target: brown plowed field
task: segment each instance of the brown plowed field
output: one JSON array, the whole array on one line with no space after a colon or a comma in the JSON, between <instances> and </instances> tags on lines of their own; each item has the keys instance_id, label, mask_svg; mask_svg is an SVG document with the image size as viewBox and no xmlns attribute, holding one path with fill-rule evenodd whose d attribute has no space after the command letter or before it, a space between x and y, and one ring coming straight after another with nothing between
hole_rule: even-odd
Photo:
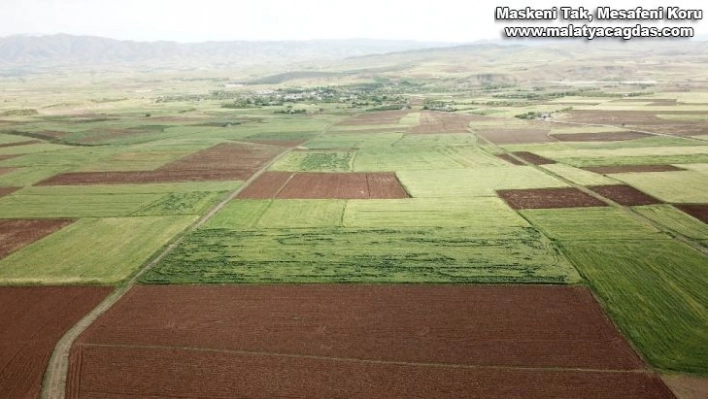
<instances>
[{"instance_id":1,"label":"brown plowed field","mask_svg":"<svg viewBox=\"0 0 708 399\"><path fill-rule=\"evenodd\" d=\"M35 398L39 396L42 380L47 364L55 345L64 333L89 311L97 305L112 289L107 287L0 287L0 398Z\"/></svg>"},{"instance_id":2,"label":"brown plowed field","mask_svg":"<svg viewBox=\"0 0 708 399\"><path fill-rule=\"evenodd\" d=\"M0 167L0 175L1 175L12 172L13 171L18 169L16 168L10 168Z\"/></svg>"},{"instance_id":3,"label":"brown plowed field","mask_svg":"<svg viewBox=\"0 0 708 399\"><path fill-rule=\"evenodd\" d=\"M67 185L121 184L160 183L186 181L199 181L210 180L214 181L225 180L242 180L246 179L252 175L253 171L247 170L225 170L167 170L145 171L117 172L76 172L60 174L42 181L36 184L38 186Z\"/></svg>"},{"instance_id":4,"label":"brown plowed field","mask_svg":"<svg viewBox=\"0 0 708 399\"><path fill-rule=\"evenodd\" d=\"M277 198L282 199L377 199L408 198L409 196L396 177L394 173L303 173L281 172L266 172L239 193L238 198L263 199Z\"/></svg>"},{"instance_id":5,"label":"brown plowed field","mask_svg":"<svg viewBox=\"0 0 708 399\"><path fill-rule=\"evenodd\" d=\"M598 141L609 142L626 141L639 139L652 136L650 134L628 131L621 131L619 132L593 133L556 134L551 136L556 140L566 142L591 142Z\"/></svg>"},{"instance_id":6,"label":"brown plowed field","mask_svg":"<svg viewBox=\"0 0 708 399\"><path fill-rule=\"evenodd\" d=\"M425 111L420 114L420 120L419 125L410 127L408 131L410 133L426 134L445 133L468 133L469 123L480 118L471 115L455 114L454 113Z\"/></svg>"},{"instance_id":7,"label":"brown plowed field","mask_svg":"<svg viewBox=\"0 0 708 399\"><path fill-rule=\"evenodd\" d=\"M514 165L524 165L524 163L511 156L510 154L498 154L497 157L506 161Z\"/></svg>"},{"instance_id":8,"label":"brown plowed field","mask_svg":"<svg viewBox=\"0 0 708 399\"><path fill-rule=\"evenodd\" d=\"M75 172L56 175L38 183L36 185L72 185L115 184L155 183L184 181L225 180L243 180L247 179L285 149L281 147L259 145L223 143L189 155L152 171L100 172Z\"/></svg>"},{"instance_id":9,"label":"brown plowed field","mask_svg":"<svg viewBox=\"0 0 708 399\"><path fill-rule=\"evenodd\" d=\"M560 117L564 120L583 123L608 124L617 126L622 125L628 125L640 130L644 130L650 132L670 134L684 136L708 134L708 124L704 122L698 122L688 119L684 121L663 119L656 116L657 111L613 111L603 110L599 111L585 110L575 110ZM706 111L662 111L658 114L679 115L706 115Z\"/></svg>"},{"instance_id":10,"label":"brown plowed field","mask_svg":"<svg viewBox=\"0 0 708 399\"><path fill-rule=\"evenodd\" d=\"M673 205L676 207L686 213L704 222L704 223L708 223L708 204L685 204L681 205Z\"/></svg>"},{"instance_id":11,"label":"brown plowed field","mask_svg":"<svg viewBox=\"0 0 708 399\"><path fill-rule=\"evenodd\" d=\"M656 375L641 372L631 373L483 368L371 362L320 358L258 355L242 353L192 351L156 348L123 348L82 346L72 354L67 398L82 398L111 399L134 397L270 398L471 398L505 399L510 398L579 398L668 399L674 396Z\"/></svg>"},{"instance_id":12,"label":"brown plowed field","mask_svg":"<svg viewBox=\"0 0 708 399\"><path fill-rule=\"evenodd\" d=\"M661 381L650 373L600 309L590 292L584 287L535 286L332 285L285 285L275 286L137 286L78 338L71 354L68 397L99 397L131 395L240 396L272 397L279 396L377 396L472 397L672 397Z\"/></svg>"},{"instance_id":13,"label":"brown plowed field","mask_svg":"<svg viewBox=\"0 0 708 399\"><path fill-rule=\"evenodd\" d=\"M238 194L238 198L263 199L269 199L274 197L291 177L294 174L291 172L265 172L246 187Z\"/></svg>"},{"instance_id":14,"label":"brown plowed field","mask_svg":"<svg viewBox=\"0 0 708 399\"><path fill-rule=\"evenodd\" d=\"M505 190L497 190L497 194L501 198L513 209L542 209L607 206L607 204L575 188L570 187L566 188L553 188L531 189Z\"/></svg>"},{"instance_id":15,"label":"brown plowed field","mask_svg":"<svg viewBox=\"0 0 708 399\"><path fill-rule=\"evenodd\" d=\"M42 141L34 140L30 140L28 141L15 142L13 143L0 144L0 148L10 147L17 146L27 145L40 143Z\"/></svg>"},{"instance_id":16,"label":"brown plowed field","mask_svg":"<svg viewBox=\"0 0 708 399\"><path fill-rule=\"evenodd\" d=\"M477 131L476 133L495 144L513 144L536 143L554 142L555 140L547 134L550 130L546 129L496 129L492 130L485 130Z\"/></svg>"},{"instance_id":17,"label":"brown plowed field","mask_svg":"<svg viewBox=\"0 0 708 399\"><path fill-rule=\"evenodd\" d=\"M15 251L40 239L72 223L75 220L67 219L30 219L28 220L16 219L10 220L0 220L0 259Z\"/></svg>"},{"instance_id":18,"label":"brown plowed field","mask_svg":"<svg viewBox=\"0 0 708 399\"><path fill-rule=\"evenodd\" d=\"M627 185L601 185L599 186L589 186L588 188L593 191L622 205L629 206L634 206L658 204L663 202L645 193Z\"/></svg>"},{"instance_id":19,"label":"brown plowed field","mask_svg":"<svg viewBox=\"0 0 708 399\"><path fill-rule=\"evenodd\" d=\"M627 173L637 173L656 172L679 171L683 171L684 169L671 165L625 165L623 166L611 166L589 167L580 168L585 170L600 174Z\"/></svg>"},{"instance_id":20,"label":"brown plowed field","mask_svg":"<svg viewBox=\"0 0 708 399\"><path fill-rule=\"evenodd\" d=\"M282 199L362 199L377 198L381 199L392 198L408 198L407 194L398 181L393 173L295 173L289 181L275 197Z\"/></svg>"},{"instance_id":21,"label":"brown plowed field","mask_svg":"<svg viewBox=\"0 0 708 399\"><path fill-rule=\"evenodd\" d=\"M347 126L356 125L382 125L397 124L399 120L411 111L405 110L399 110L397 111L378 111L361 114L344 120L336 124L337 125Z\"/></svg>"},{"instance_id":22,"label":"brown plowed field","mask_svg":"<svg viewBox=\"0 0 708 399\"><path fill-rule=\"evenodd\" d=\"M0 187L0 197L2 197L10 194L22 188L20 187Z\"/></svg>"},{"instance_id":23,"label":"brown plowed field","mask_svg":"<svg viewBox=\"0 0 708 399\"><path fill-rule=\"evenodd\" d=\"M522 151L517 152L513 152L513 154L522 159L532 164L537 165L553 164L557 162L556 161L540 156L530 152Z\"/></svg>"}]
</instances>

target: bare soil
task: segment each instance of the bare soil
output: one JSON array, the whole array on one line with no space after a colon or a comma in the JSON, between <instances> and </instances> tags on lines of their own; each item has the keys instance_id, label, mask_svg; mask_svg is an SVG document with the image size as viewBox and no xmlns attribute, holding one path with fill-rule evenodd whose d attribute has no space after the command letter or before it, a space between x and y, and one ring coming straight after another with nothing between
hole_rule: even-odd
<instances>
[{"instance_id":1,"label":"bare soil","mask_svg":"<svg viewBox=\"0 0 708 399\"><path fill-rule=\"evenodd\" d=\"M262 199L269 199L274 197L278 193L293 174L292 172L265 172L246 187L238 194L237 198Z\"/></svg>"},{"instance_id":2,"label":"bare soil","mask_svg":"<svg viewBox=\"0 0 708 399\"><path fill-rule=\"evenodd\" d=\"M377 198L381 199L392 198L407 198L408 194L403 188L393 173L295 173L289 181L275 197L282 199L364 199Z\"/></svg>"},{"instance_id":3,"label":"bare soil","mask_svg":"<svg viewBox=\"0 0 708 399\"><path fill-rule=\"evenodd\" d=\"M658 204L663 203L663 202L633 187L626 185L602 185L598 186L588 186L589 189L624 206L634 206Z\"/></svg>"},{"instance_id":4,"label":"bare soil","mask_svg":"<svg viewBox=\"0 0 708 399\"><path fill-rule=\"evenodd\" d=\"M613 142L634 140L653 136L649 134L630 131L620 131L618 132L592 133L555 134L551 136L556 140L564 142Z\"/></svg>"},{"instance_id":5,"label":"bare soil","mask_svg":"<svg viewBox=\"0 0 708 399\"><path fill-rule=\"evenodd\" d=\"M8 220L0 220L0 260L11 253L24 247L74 222L74 220L68 219L30 219L26 220L20 219L12 219Z\"/></svg>"},{"instance_id":6,"label":"bare soil","mask_svg":"<svg viewBox=\"0 0 708 399\"><path fill-rule=\"evenodd\" d=\"M708 378L706 377L685 375L663 375L662 378L665 383L669 386L678 399L703 399L708 398Z\"/></svg>"},{"instance_id":7,"label":"bare soil","mask_svg":"<svg viewBox=\"0 0 708 399\"><path fill-rule=\"evenodd\" d=\"M515 144L536 143L555 142L555 138L548 135L549 129L496 129L492 130L482 130L475 132L495 144Z\"/></svg>"},{"instance_id":8,"label":"bare soil","mask_svg":"<svg viewBox=\"0 0 708 399\"><path fill-rule=\"evenodd\" d=\"M665 385L649 371L601 310L591 293L585 287L534 286L339 285L244 286L136 286L79 337L72 351L68 389L68 397L119 397L128 395L298 397L302 396L395 397L405 396L436 397L672 397Z\"/></svg>"},{"instance_id":9,"label":"bare soil","mask_svg":"<svg viewBox=\"0 0 708 399\"><path fill-rule=\"evenodd\" d=\"M581 169L600 174L627 173L640 173L657 172L680 171L684 171L684 169L671 165L624 165L622 166L611 166L589 167L585 167Z\"/></svg>"},{"instance_id":10,"label":"bare soil","mask_svg":"<svg viewBox=\"0 0 708 399\"><path fill-rule=\"evenodd\" d=\"M498 154L497 157L510 163L514 165L524 165L524 163L511 156L510 154Z\"/></svg>"},{"instance_id":11,"label":"bare soil","mask_svg":"<svg viewBox=\"0 0 708 399\"><path fill-rule=\"evenodd\" d=\"M679 205L673 205L676 207L686 213L708 224L708 204L683 204Z\"/></svg>"},{"instance_id":12,"label":"bare soil","mask_svg":"<svg viewBox=\"0 0 708 399\"><path fill-rule=\"evenodd\" d=\"M8 195L22 188L20 187L0 187L0 197L2 197L6 195Z\"/></svg>"},{"instance_id":13,"label":"bare soil","mask_svg":"<svg viewBox=\"0 0 708 399\"><path fill-rule=\"evenodd\" d=\"M111 291L110 287L0 287L0 352L0 395L4 398L35 398L39 396L43 375L55 345L62 335Z\"/></svg>"},{"instance_id":14,"label":"bare soil","mask_svg":"<svg viewBox=\"0 0 708 399\"><path fill-rule=\"evenodd\" d=\"M259 169L265 165L272 159L285 150L284 148L276 146L239 143L222 143L206 149L186 156L180 159L159 168L158 170L191 170L200 169L209 170L228 169L241 170L245 169L254 170Z\"/></svg>"},{"instance_id":15,"label":"bare soil","mask_svg":"<svg viewBox=\"0 0 708 399\"><path fill-rule=\"evenodd\" d=\"M30 140L28 141L15 142L13 143L0 144L0 148L3 148L17 146L27 145L40 143L42 141L34 140Z\"/></svg>"},{"instance_id":16,"label":"bare soil","mask_svg":"<svg viewBox=\"0 0 708 399\"><path fill-rule=\"evenodd\" d=\"M501 198L513 209L543 209L608 206L607 204L575 188L570 187L566 188L553 188L531 189L507 190L497 190L497 194Z\"/></svg>"},{"instance_id":17,"label":"bare soil","mask_svg":"<svg viewBox=\"0 0 708 399\"><path fill-rule=\"evenodd\" d=\"M17 170L17 168L9 167L0 167L0 175L1 175L12 172L12 171Z\"/></svg>"},{"instance_id":18,"label":"bare soil","mask_svg":"<svg viewBox=\"0 0 708 399\"><path fill-rule=\"evenodd\" d=\"M513 152L513 154L526 161L532 164L537 165L553 164L557 162L556 161L546 158L530 152L524 151L517 152Z\"/></svg>"}]
</instances>

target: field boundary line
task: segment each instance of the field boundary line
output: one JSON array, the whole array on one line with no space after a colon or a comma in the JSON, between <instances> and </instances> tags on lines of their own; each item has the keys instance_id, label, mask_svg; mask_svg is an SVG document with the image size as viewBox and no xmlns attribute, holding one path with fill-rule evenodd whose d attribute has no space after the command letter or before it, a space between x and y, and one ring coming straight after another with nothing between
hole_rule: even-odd
<instances>
[{"instance_id":1,"label":"field boundary line","mask_svg":"<svg viewBox=\"0 0 708 399\"><path fill-rule=\"evenodd\" d=\"M107 348L132 349L173 350L177 350L194 352L223 353L239 355L301 359L326 360L331 361L370 364L395 365L421 367L451 368L462 369L520 370L570 372L614 373L621 374L655 374L649 367L625 370L561 367L535 367L467 364L441 363L417 362L390 360L338 357L308 354L299 354L231 349L222 349L202 347L157 345L102 344L98 343L81 343L76 346Z\"/></svg>"},{"instance_id":2,"label":"field boundary line","mask_svg":"<svg viewBox=\"0 0 708 399\"><path fill-rule=\"evenodd\" d=\"M44 399L64 399L66 395L66 389L71 349L75 341L84 331L123 297L138 281L140 277L163 259L182 243L188 234L203 225L232 200L243 190L264 173L276 162L295 148L291 147L286 149L263 166L240 186L202 216L194 223L178 234L176 238L155 257L143 266L128 280L120 285L99 304L63 335L54 348L43 378L40 397ZM330 123L317 135L312 137L308 141L325 134L334 124Z\"/></svg>"}]
</instances>

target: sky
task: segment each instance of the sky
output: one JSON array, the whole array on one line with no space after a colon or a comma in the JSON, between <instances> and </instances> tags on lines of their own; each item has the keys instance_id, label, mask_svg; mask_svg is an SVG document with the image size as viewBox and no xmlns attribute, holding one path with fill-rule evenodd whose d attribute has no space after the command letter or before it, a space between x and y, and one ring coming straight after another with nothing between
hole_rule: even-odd
<instances>
[{"instance_id":1,"label":"sky","mask_svg":"<svg viewBox=\"0 0 708 399\"><path fill-rule=\"evenodd\" d=\"M48 34L63 33L106 37L125 40L148 41L164 40L183 42L238 40L293 40L362 38L464 43L488 39L501 39L502 27L512 25L525 25L520 23L503 23L494 20L494 11L497 6L545 8L571 6L584 6L592 10L599 6L610 5L614 8L658 7L677 6L682 8L701 9L705 1L681 0L672 2L628 0L596 1L545 0L509 1L476 5L474 0L354 0L189 0L0 0L0 36L19 34ZM693 26L697 35L708 34L708 15L704 20L674 25Z\"/></svg>"}]
</instances>

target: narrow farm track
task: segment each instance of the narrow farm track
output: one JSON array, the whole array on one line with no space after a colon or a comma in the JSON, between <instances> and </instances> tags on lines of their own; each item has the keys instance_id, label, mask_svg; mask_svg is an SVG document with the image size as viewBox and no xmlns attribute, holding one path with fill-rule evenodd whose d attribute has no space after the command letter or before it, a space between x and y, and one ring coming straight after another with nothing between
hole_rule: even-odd
<instances>
[{"instance_id":1,"label":"narrow farm track","mask_svg":"<svg viewBox=\"0 0 708 399\"><path fill-rule=\"evenodd\" d=\"M203 225L240 193L244 189L263 174L270 167L276 162L291 152L296 147L290 147L274 158L255 173L238 188L232 192L223 200L184 231L158 255L146 264L126 282L119 286L102 302L70 329L57 343L51 357L43 380L41 398L46 399L65 399L67 374L69 369L69 355L74 342L83 332L103 314L114 305L132 288L136 285L140 277L163 259L182 243L187 234ZM327 133L334 124L330 124L317 135L312 137L310 141Z\"/></svg>"}]
</instances>

